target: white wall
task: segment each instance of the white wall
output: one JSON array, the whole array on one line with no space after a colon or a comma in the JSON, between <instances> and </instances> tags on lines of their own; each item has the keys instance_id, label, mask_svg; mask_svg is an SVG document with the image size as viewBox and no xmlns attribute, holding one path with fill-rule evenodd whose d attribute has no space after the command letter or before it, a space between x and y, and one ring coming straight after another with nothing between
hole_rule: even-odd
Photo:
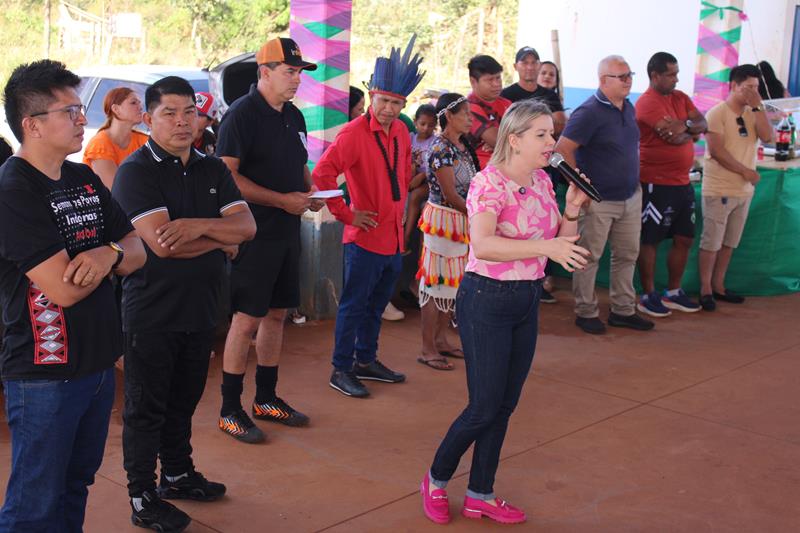
<instances>
[{"instance_id":1,"label":"white wall","mask_svg":"<svg viewBox=\"0 0 800 533\"><path fill-rule=\"evenodd\" d=\"M632 91L643 92L648 86L646 66L648 60L656 51L666 51L676 56L682 69L678 89L692 94L701 0L565 0L520 0L519 20L517 41L519 46L530 45L538 50L543 60L552 59L551 30L558 28L561 58L563 84L567 87L593 88L597 86L596 66L600 59L611 54L623 55L637 74ZM741 62L754 62L761 59L769 61L784 81L788 76L789 49L791 44L791 27L795 6L800 4L800 0L745 0L744 10L751 21L744 22L740 50ZM753 38L756 44L753 51Z\"/></svg>"}]
</instances>

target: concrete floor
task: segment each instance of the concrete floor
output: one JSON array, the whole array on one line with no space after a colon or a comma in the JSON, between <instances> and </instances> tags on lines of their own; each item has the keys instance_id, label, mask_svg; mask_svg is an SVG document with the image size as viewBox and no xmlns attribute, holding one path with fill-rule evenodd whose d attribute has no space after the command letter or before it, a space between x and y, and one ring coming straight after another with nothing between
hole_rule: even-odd
<instances>
[{"instance_id":1,"label":"concrete floor","mask_svg":"<svg viewBox=\"0 0 800 533\"><path fill-rule=\"evenodd\" d=\"M603 336L586 336L573 325L571 298L562 279L559 304L542 307L539 342L534 367L510 425L496 482L497 494L528 512L528 524L509 527L459 516L470 458L466 456L450 487L452 531L474 531L485 528L549 532L800 532L800 295L750 299L742 306L720 304L717 312L675 316L659 320L654 331L644 333L613 329ZM370 384L371 399L348 399L328 387L333 322L289 326L278 393L312 418L311 427L298 429L259 422L269 436L266 445L247 445L235 441L217 429L221 359L213 359L206 392L193 422L196 467L211 479L227 483L228 495L218 503L178 503L195 519L188 532L431 531L441 530L422 515L418 486L442 435L465 404L466 392L462 360L454 372L437 372L415 363L420 344L418 313L412 310L404 322L383 324L380 359L409 376L402 385ZM90 493L85 529L89 532L143 532L130 524L121 449L121 395L118 391L104 462ZM0 429L0 480L8 477L10 448L7 428ZM252 360L244 390L247 402L254 393Z\"/></svg>"}]
</instances>

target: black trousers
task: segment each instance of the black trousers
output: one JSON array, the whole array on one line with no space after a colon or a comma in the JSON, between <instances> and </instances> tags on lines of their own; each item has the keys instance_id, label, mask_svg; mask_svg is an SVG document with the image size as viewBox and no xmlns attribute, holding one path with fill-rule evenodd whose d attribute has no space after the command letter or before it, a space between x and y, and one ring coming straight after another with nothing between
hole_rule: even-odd
<instances>
[{"instance_id":1,"label":"black trousers","mask_svg":"<svg viewBox=\"0 0 800 533\"><path fill-rule=\"evenodd\" d=\"M162 475L179 475L192 469L191 420L205 387L213 338L213 330L199 332L129 332L125 334L124 378L125 397L123 435L124 467L127 473L129 494L133 497L156 487L156 459L160 458Z\"/></svg>"}]
</instances>

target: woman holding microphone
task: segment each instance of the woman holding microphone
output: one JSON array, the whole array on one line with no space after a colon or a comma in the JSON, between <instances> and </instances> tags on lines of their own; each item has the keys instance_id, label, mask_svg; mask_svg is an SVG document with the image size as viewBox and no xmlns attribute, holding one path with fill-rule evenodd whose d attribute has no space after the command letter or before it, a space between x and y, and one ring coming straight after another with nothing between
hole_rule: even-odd
<instances>
[{"instance_id":1,"label":"woman holding microphone","mask_svg":"<svg viewBox=\"0 0 800 533\"><path fill-rule=\"evenodd\" d=\"M570 271L584 267L589 252L576 244L578 214L588 198L572 184L568 189L563 217L559 212L551 182L542 168L547 165L555 143L552 116L548 106L534 100L524 100L512 104L501 121L494 153L487 167L473 177L467 199L471 245L465 274L456 298L456 310L465 359L469 397L468 405L452 424L437 451L430 470L424 477L421 487L424 513L434 522L447 523L450 519L446 486L463 455L474 442L472 466L462 514L469 518L488 517L502 523L525 522L525 513L494 496L494 479L510 416L516 406L531 366L537 340L539 299L542 289L541 280L548 257Z\"/></svg>"}]
</instances>

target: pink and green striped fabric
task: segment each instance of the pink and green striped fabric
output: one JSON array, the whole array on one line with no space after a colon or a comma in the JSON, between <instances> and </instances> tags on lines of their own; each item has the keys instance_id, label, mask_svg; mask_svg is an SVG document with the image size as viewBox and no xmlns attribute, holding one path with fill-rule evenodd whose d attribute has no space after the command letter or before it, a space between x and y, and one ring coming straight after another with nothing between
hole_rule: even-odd
<instances>
[{"instance_id":1,"label":"pink and green striped fabric","mask_svg":"<svg viewBox=\"0 0 800 533\"><path fill-rule=\"evenodd\" d=\"M290 8L290 36L298 43L304 58L318 64L318 70L311 72L305 72L294 102L301 109L307 124L308 134L309 168L313 167L344 124L348 121L349 100L350 39L352 0L292 0Z\"/></svg>"},{"instance_id":2,"label":"pink and green striped fabric","mask_svg":"<svg viewBox=\"0 0 800 533\"><path fill-rule=\"evenodd\" d=\"M694 89L694 103L701 112L705 112L727 96L730 70L738 64L739 54L738 48L741 35L742 22L746 17L741 9L744 0L717 0L716 4L701 0L700 19Z\"/></svg>"},{"instance_id":3,"label":"pink and green striped fabric","mask_svg":"<svg viewBox=\"0 0 800 533\"><path fill-rule=\"evenodd\" d=\"M743 0L717 0L713 3L705 0L701 0L700 19L693 96L693 101L700 112L704 113L719 102L726 98L729 90L728 83L730 70L738 64L742 22L748 19L742 10ZM702 140L695 145L695 154L703 154L705 142Z\"/></svg>"}]
</instances>

